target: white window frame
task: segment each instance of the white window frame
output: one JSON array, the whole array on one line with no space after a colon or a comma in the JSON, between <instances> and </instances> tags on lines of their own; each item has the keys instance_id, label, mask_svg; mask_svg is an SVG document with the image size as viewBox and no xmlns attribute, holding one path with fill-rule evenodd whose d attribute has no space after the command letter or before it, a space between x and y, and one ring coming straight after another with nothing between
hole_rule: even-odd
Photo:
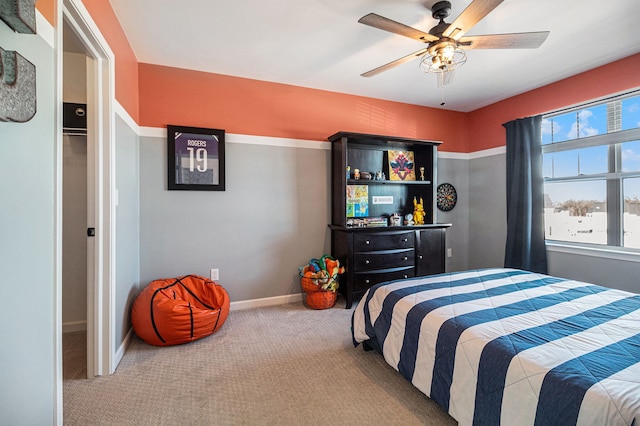
<instances>
[{"instance_id":1,"label":"white window frame","mask_svg":"<svg viewBox=\"0 0 640 426\"><path fill-rule=\"evenodd\" d=\"M547 247L551 251L640 262L640 249L623 247L623 216L624 204L622 183L623 179L640 177L640 171L628 172L622 172L621 147L624 142L640 141L640 128L624 130L542 145L542 155L552 153L599 146L609 146L608 163L608 172L600 174L593 174L554 178L544 178L544 183L557 182L570 182L594 180L606 180L607 190L607 245L574 242L562 240L545 239ZM595 106L623 100L629 97L637 96L640 91L635 91L584 104L543 115L543 119L549 119Z\"/></svg>"}]
</instances>

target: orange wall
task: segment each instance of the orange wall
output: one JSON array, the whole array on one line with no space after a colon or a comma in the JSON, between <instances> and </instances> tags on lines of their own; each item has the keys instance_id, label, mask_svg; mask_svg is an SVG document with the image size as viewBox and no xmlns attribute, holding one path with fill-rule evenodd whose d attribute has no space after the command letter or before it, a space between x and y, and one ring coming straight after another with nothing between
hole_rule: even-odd
<instances>
[{"instance_id":1,"label":"orange wall","mask_svg":"<svg viewBox=\"0 0 640 426\"><path fill-rule=\"evenodd\" d=\"M231 133L313 140L324 140L337 131L345 131L399 136L444 141L441 150L452 152L467 152L467 114L320 90L222 75L141 63L139 67L140 111L140 126L164 127L168 124L201 127L219 128Z\"/></svg>"},{"instance_id":2,"label":"orange wall","mask_svg":"<svg viewBox=\"0 0 640 426\"><path fill-rule=\"evenodd\" d=\"M468 113L461 113L326 91L148 64L139 64L140 92L140 126L164 127L168 124L220 128L228 132L299 139L322 140L339 130L367 133L394 135L444 141L440 151L468 153L505 145L505 132L502 124L513 119L547 112L630 89L640 87L640 53L623 59Z\"/></svg>"},{"instance_id":3,"label":"orange wall","mask_svg":"<svg viewBox=\"0 0 640 426\"><path fill-rule=\"evenodd\" d=\"M505 130L501 125L514 119L548 112L631 89L640 87L640 53L554 83L496 103L469 113L469 152L472 152L505 145Z\"/></svg>"},{"instance_id":4,"label":"orange wall","mask_svg":"<svg viewBox=\"0 0 640 426\"><path fill-rule=\"evenodd\" d=\"M135 121L139 121L138 71L138 63L134 53L124 33L108 0L82 0L85 6L108 43L116 58L115 63L115 97L122 106Z\"/></svg>"},{"instance_id":5,"label":"orange wall","mask_svg":"<svg viewBox=\"0 0 640 426\"><path fill-rule=\"evenodd\" d=\"M36 7L41 14L51 25L55 27L55 18L56 4L55 0L37 0Z\"/></svg>"}]
</instances>

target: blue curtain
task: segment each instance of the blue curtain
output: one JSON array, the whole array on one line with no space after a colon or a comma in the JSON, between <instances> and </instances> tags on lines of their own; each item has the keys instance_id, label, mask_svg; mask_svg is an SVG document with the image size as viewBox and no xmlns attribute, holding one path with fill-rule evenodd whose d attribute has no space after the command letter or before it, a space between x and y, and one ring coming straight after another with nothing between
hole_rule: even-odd
<instances>
[{"instance_id":1,"label":"blue curtain","mask_svg":"<svg viewBox=\"0 0 640 426\"><path fill-rule=\"evenodd\" d=\"M515 120L502 125L506 128L506 142L507 226L507 236L505 254L505 267L521 269L541 273L547 273L547 261L544 234L544 228L543 205L544 201L542 167L541 130L542 115Z\"/></svg>"}]
</instances>

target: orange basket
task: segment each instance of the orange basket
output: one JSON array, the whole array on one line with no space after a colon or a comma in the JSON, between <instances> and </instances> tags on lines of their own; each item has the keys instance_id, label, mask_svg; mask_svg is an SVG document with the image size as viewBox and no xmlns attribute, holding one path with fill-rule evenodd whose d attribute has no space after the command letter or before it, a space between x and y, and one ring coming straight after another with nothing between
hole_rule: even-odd
<instances>
[{"instance_id":1,"label":"orange basket","mask_svg":"<svg viewBox=\"0 0 640 426\"><path fill-rule=\"evenodd\" d=\"M309 308L316 309L325 309L333 307L335 305L337 297L337 293L332 291L317 291L319 292L307 293L306 296L306 304Z\"/></svg>"},{"instance_id":2,"label":"orange basket","mask_svg":"<svg viewBox=\"0 0 640 426\"><path fill-rule=\"evenodd\" d=\"M321 286L328 282L329 278L320 279L302 276L301 279L301 284L302 290L306 293L313 293L323 291Z\"/></svg>"}]
</instances>

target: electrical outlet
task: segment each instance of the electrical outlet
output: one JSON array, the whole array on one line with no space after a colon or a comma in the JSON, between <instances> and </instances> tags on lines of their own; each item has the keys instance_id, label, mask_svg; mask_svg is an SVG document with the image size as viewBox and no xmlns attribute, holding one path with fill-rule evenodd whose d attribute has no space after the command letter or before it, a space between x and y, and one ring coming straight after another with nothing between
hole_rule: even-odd
<instances>
[{"instance_id":1,"label":"electrical outlet","mask_svg":"<svg viewBox=\"0 0 640 426\"><path fill-rule=\"evenodd\" d=\"M219 280L219 269L215 268L214 268L210 270L210 278L212 281L216 281Z\"/></svg>"},{"instance_id":2,"label":"electrical outlet","mask_svg":"<svg viewBox=\"0 0 640 426\"><path fill-rule=\"evenodd\" d=\"M447 257L451 258L452 256L452 248L448 248L447 251Z\"/></svg>"}]
</instances>

